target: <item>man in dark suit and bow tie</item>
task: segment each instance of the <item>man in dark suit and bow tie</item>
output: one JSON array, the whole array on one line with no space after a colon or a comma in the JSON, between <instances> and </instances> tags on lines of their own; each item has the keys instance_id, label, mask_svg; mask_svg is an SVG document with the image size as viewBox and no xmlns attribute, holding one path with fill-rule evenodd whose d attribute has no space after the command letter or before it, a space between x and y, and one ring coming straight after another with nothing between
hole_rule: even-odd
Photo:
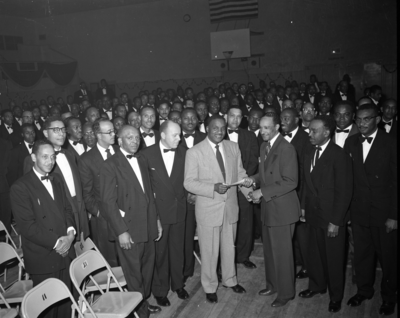
<instances>
[{"instance_id":1,"label":"man in dark suit and bow tie","mask_svg":"<svg viewBox=\"0 0 400 318\"><path fill-rule=\"evenodd\" d=\"M280 307L286 305L288 301L293 299L295 295L295 274L292 245L292 240L296 223L301 215L300 206L296 190L298 183L298 167L296 151L293 145L287 142L279 132L280 122L277 113L268 113L260 120L260 132L265 142L261 146L258 174L251 177L260 188L254 191L250 195L254 203L261 203L261 213L266 282L266 288L258 293L263 296L278 295L272 303L271 307Z\"/></svg>"},{"instance_id":2,"label":"man in dark suit and bow tie","mask_svg":"<svg viewBox=\"0 0 400 318\"><path fill-rule=\"evenodd\" d=\"M278 86L277 91L277 93L273 100L273 104L272 105L275 109L277 111L278 117L282 109L282 105L285 98L284 97L284 89L282 86Z\"/></svg>"},{"instance_id":3,"label":"man in dark suit and bow tie","mask_svg":"<svg viewBox=\"0 0 400 318\"><path fill-rule=\"evenodd\" d=\"M295 147L297 155L299 176L299 181L296 190L299 197L301 192L301 179L302 175L301 166L302 168L301 162L303 158L303 155L311 145L308 135L304 130L299 127L300 120L299 120L297 112L294 108L285 108L280 115L282 135L285 139ZM308 235L307 225L302 218L296 224L294 236L294 247L296 260L301 264L302 268L296 275L297 280L298 279L308 278L307 265Z\"/></svg>"},{"instance_id":4,"label":"man in dark suit and bow tie","mask_svg":"<svg viewBox=\"0 0 400 318\"><path fill-rule=\"evenodd\" d=\"M308 84L307 87L307 92L305 95L304 99L305 103L310 103L314 105L314 106L318 106L318 101L316 95L316 88L314 85L310 84Z\"/></svg>"},{"instance_id":5,"label":"man in dark suit and bow tie","mask_svg":"<svg viewBox=\"0 0 400 318\"><path fill-rule=\"evenodd\" d=\"M55 164L55 152L52 144L46 140L37 140L32 152L33 168L13 185L11 189L11 202L14 216L18 225L19 230L22 236L22 247L24 254L24 262L26 271L30 274L34 287L49 278L57 278L64 282L68 288L72 289L69 273L69 266L71 261L75 256L74 249L70 247L75 238L76 230L72 209L66 196L64 187L58 175L54 176L49 175ZM71 317L71 303L69 299L51 307L46 312L45 317Z\"/></svg>"},{"instance_id":6,"label":"man in dark suit and bow tie","mask_svg":"<svg viewBox=\"0 0 400 318\"><path fill-rule=\"evenodd\" d=\"M149 305L147 299L150 295L155 259L155 242L162 237L162 228L158 215L153 191L149 174L149 168L144 158L136 153L140 144L140 131L130 125L125 125L120 129L118 140L120 148L112 157L105 161L100 172L100 189L101 205L104 209L106 219L108 223L108 231L109 239L114 240L118 255L127 283L129 291L141 292L143 300L136 310L140 318L149 316L149 312L158 312L162 310L158 307Z\"/></svg>"},{"instance_id":7,"label":"man in dark suit and bow tie","mask_svg":"<svg viewBox=\"0 0 400 318\"><path fill-rule=\"evenodd\" d=\"M245 95L245 103L242 107L241 105L240 108L242 112L242 115L243 117L239 128L248 129L248 124L249 126L248 119L249 114L253 109L256 110L261 110L261 109L256 101L254 101L254 99L253 95L249 94ZM263 106L264 108L264 103Z\"/></svg>"},{"instance_id":8,"label":"man in dark suit and bow tie","mask_svg":"<svg viewBox=\"0 0 400 318\"><path fill-rule=\"evenodd\" d=\"M10 109L6 109L1 112L2 124L1 126L0 124L0 137L6 140L11 142L12 146L14 147L18 146L21 140L20 133L19 125L15 126L14 123L14 117L12 112Z\"/></svg>"},{"instance_id":9,"label":"man in dark suit and bow tie","mask_svg":"<svg viewBox=\"0 0 400 318\"><path fill-rule=\"evenodd\" d=\"M80 104L83 100L87 99L91 103L93 103L93 97L91 92L87 89L86 84L85 82L81 82L80 85L80 89L74 93L74 103Z\"/></svg>"},{"instance_id":10,"label":"man in dark suit and bow tie","mask_svg":"<svg viewBox=\"0 0 400 318\"><path fill-rule=\"evenodd\" d=\"M183 274L182 270L184 265L184 250L186 207L186 192L183 186L185 158L187 148L182 146L178 147L180 140L181 130L179 125L169 120L160 125L161 140L154 145L142 150L141 154L147 162L149 168L151 184L154 193L157 210L163 230L163 236L155 245L156 252L155 265L152 287L152 292L159 306L171 306L167 296L170 289L175 292L180 299L187 299L189 296L184 287Z\"/></svg>"},{"instance_id":11,"label":"man in dark suit and bow tie","mask_svg":"<svg viewBox=\"0 0 400 318\"><path fill-rule=\"evenodd\" d=\"M306 102L308 103L305 103L300 114L301 118L301 128L308 134L310 130L309 131L309 126L311 122L315 117L317 113L315 107L312 103Z\"/></svg>"},{"instance_id":12,"label":"man in dark suit and bow tie","mask_svg":"<svg viewBox=\"0 0 400 318\"><path fill-rule=\"evenodd\" d=\"M110 99L112 99L115 97L115 93L108 84L105 79L101 79L99 87L97 90L95 96L97 101L98 100L102 98L102 97L106 95L109 96Z\"/></svg>"},{"instance_id":13,"label":"man in dark suit and bow tie","mask_svg":"<svg viewBox=\"0 0 400 318\"><path fill-rule=\"evenodd\" d=\"M183 273L185 282L189 277L193 276L195 263L193 252L194 248L194 239L196 226L195 215L195 195L188 193L187 196L187 201L186 208L187 210L185 222L185 244L184 268ZM190 150L195 145L202 141L206 138L206 134L196 130L198 123L198 119L196 111L192 108L187 108L182 111L181 116L181 122L182 132L180 144Z\"/></svg>"},{"instance_id":14,"label":"man in dark suit and bow tie","mask_svg":"<svg viewBox=\"0 0 400 318\"><path fill-rule=\"evenodd\" d=\"M239 104L242 109L246 104L246 102L247 86L244 84L240 84L239 88L238 89L238 94L237 96L239 100Z\"/></svg>"},{"instance_id":15,"label":"man in dark suit and bow tie","mask_svg":"<svg viewBox=\"0 0 400 318\"><path fill-rule=\"evenodd\" d=\"M140 150L155 144L159 142L161 137L160 136L160 131L153 129L155 123L156 117L156 112L154 108L148 106L144 106L140 111L141 126L140 127L141 143L139 149Z\"/></svg>"},{"instance_id":16,"label":"man in dark suit and bow tie","mask_svg":"<svg viewBox=\"0 0 400 318\"><path fill-rule=\"evenodd\" d=\"M310 124L310 141L314 147L305 152L302 163L303 181L301 200L303 217L308 225L308 258L307 262L309 279L309 288L299 293L301 298L310 298L317 294L324 294L329 289L330 302L328 308L329 312L336 312L340 310L344 291L344 274L345 250L347 214L351 199L353 184L351 159L347 153L331 141L330 136L335 127L335 123L331 116L317 116Z\"/></svg>"},{"instance_id":17,"label":"man in dark suit and bow tie","mask_svg":"<svg viewBox=\"0 0 400 318\"><path fill-rule=\"evenodd\" d=\"M155 119L155 123L153 127L155 130L159 130L162 123L168 120L168 116L171 110L171 107L168 101L162 101L158 104L157 109L157 114Z\"/></svg>"},{"instance_id":18,"label":"man in dark suit and bow tie","mask_svg":"<svg viewBox=\"0 0 400 318\"><path fill-rule=\"evenodd\" d=\"M260 109L252 109L249 114L248 119L248 131L250 131L254 133L257 139L258 147L258 158L259 156L259 150L264 140L263 141L262 136L260 133L260 121L264 114L262 110Z\"/></svg>"},{"instance_id":19,"label":"man in dark suit and bow tie","mask_svg":"<svg viewBox=\"0 0 400 318\"><path fill-rule=\"evenodd\" d=\"M115 244L108 240L107 231L107 222L105 218L106 213L102 208L101 204L99 176L104 161L111 157L117 151L118 147L114 146L115 140L115 132L112 122L106 119L101 118L94 123L92 128L94 133L97 138L97 142L90 151L82 154L79 163L79 170L81 178L83 197L87 211L91 214L90 223L90 230L92 239L109 264L113 267L118 266L117 255Z\"/></svg>"},{"instance_id":20,"label":"man in dark suit and bow tie","mask_svg":"<svg viewBox=\"0 0 400 318\"><path fill-rule=\"evenodd\" d=\"M333 117L336 123L336 128L332 137L332 141L342 148L344 147L345 142L347 138L355 134L359 133L357 125L353 123L354 115L354 111L355 109L354 104L348 101L342 101L335 105L333 112Z\"/></svg>"},{"instance_id":21,"label":"man in dark suit and bow tie","mask_svg":"<svg viewBox=\"0 0 400 318\"><path fill-rule=\"evenodd\" d=\"M228 111L227 130L226 139L237 143L240 149L243 168L245 169L247 175L254 175L257 171L258 167L259 149L256 137L253 133L245 129L239 128L242 117L242 113L241 109L237 107L233 107ZM239 218L237 226L236 249L236 262L242 264L247 268L252 269L256 268L255 264L249 260L253 245L253 204L247 200L243 193L238 193L239 213Z\"/></svg>"},{"instance_id":22,"label":"man in dark suit and bow tie","mask_svg":"<svg viewBox=\"0 0 400 318\"><path fill-rule=\"evenodd\" d=\"M194 108L196 111L198 118L198 126L197 128L200 132L205 133L206 133L206 122L208 118L208 109L207 104L203 101L197 101Z\"/></svg>"},{"instance_id":23,"label":"man in dark suit and bow tie","mask_svg":"<svg viewBox=\"0 0 400 318\"><path fill-rule=\"evenodd\" d=\"M383 302L379 311L380 315L391 315L394 311L397 299L397 220L398 214L397 163L397 148L396 141L388 134L377 128L380 120L376 106L372 104L364 104L357 109L356 122L361 134L353 135L347 139L344 148L349 153L353 160L354 182L354 192L350 208L350 212L354 243L354 260L357 288L357 294L348 300L348 306L359 306L364 301L373 297L377 255L382 269L381 294Z\"/></svg>"},{"instance_id":24,"label":"man in dark suit and bow tie","mask_svg":"<svg viewBox=\"0 0 400 318\"><path fill-rule=\"evenodd\" d=\"M397 140L397 103L395 99L388 99L384 101L382 108L382 119L378 124L378 128L382 129L392 137Z\"/></svg>"},{"instance_id":25,"label":"man in dark suit and bow tie","mask_svg":"<svg viewBox=\"0 0 400 318\"><path fill-rule=\"evenodd\" d=\"M86 150L86 145L83 141L82 129L82 125L79 119L73 117L69 117L64 121L66 126L67 131L67 137L63 147L68 152L75 157L78 163L80 157Z\"/></svg>"},{"instance_id":26,"label":"man in dark suit and bow tie","mask_svg":"<svg viewBox=\"0 0 400 318\"><path fill-rule=\"evenodd\" d=\"M101 107L99 110L99 112L100 116L104 114L107 115L108 120L112 120L114 115L113 112L111 100L109 96L107 95L105 95L101 97Z\"/></svg>"},{"instance_id":27,"label":"man in dark suit and bow tie","mask_svg":"<svg viewBox=\"0 0 400 318\"><path fill-rule=\"evenodd\" d=\"M335 92L332 98L332 101L334 105L339 102L341 101L345 101L346 100L355 103L355 96L350 92L349 91L349 84L347 81L343 80L342 80L339 85L339 89L335 91Z\"/></svg>"}]
</instances>

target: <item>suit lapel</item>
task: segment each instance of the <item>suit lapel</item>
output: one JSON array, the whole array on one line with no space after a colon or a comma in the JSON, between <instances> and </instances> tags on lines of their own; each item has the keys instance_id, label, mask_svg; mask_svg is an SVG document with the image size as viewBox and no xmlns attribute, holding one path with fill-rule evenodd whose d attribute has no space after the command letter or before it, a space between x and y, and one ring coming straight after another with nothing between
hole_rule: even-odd
<instances>
[{"instance_id":1,"label":"suit lapel","mask_svg":"<svg viewBox=\"0 0 400 318\"><path fill-rule=\"evenodd\" d=\"M304 171L305 179L310 188L314 195L317 195L317 192L312 181L311 176L311 171L310 173L312 159L314 158L316 149L315 151L315 148L313 151L309 151L306 155L305 153L304 162Z\"/></svg>"},{"instance_id":2,"label":"suit lapel","mask_svg":"<svg viewBox=\"0 0 400 318\"><path fill-rule=\"evenodd\" d=\"M143 188L142 188L136 175L128 160L121 151L120 151L115 154L116 157L117 155L118 161L119 167L120 167L124 177L140 192L144 194ZM141 171L142 173L142 168Z\"/></svg>"},{"instance_id":3,"label":"suit lapel","mask_svg":"<svg viewBox=\"0 0 400 318\"><path fill-rule=\"evenodd\" d=\"M168 173L162 156L160 147L158 143L155 149L155 154L154 158L156 161L156 167L160 167L160 169L157 169L156 172L167 187L167 189L173 189L173 186L170 179L170 176L168 176ZM175 156L173 166L171 173L171 177L173 172L177 155L175 152Z\"/></svg>"},{"instance_id":4,"label":"suit lapel","mask_svg":"<svg viewBox=\"0 0 400 318\"><path fill-rule=\"evenodd\" d=\"M205 157L206 158L211 161L206 165L212 168L218 176L218 179L223 181L223 179L224 179L215 154L207 138L202 142L204 143ZM225 169L226 171L226 166Z\"/></svg>"},{"instance_id":5,"label":"suit lapel","mask_svg":"<svg viewBox=\"0 0 400 318\"><path fill-rule=\"evenodd\" d=\"M178 148L175 154L171 175L169 178L171 185L175 184L174 180L175 181L178 178L180 173L183 171L181 168L184 164L184 157L182 151L183 150L178 147ZM172 188L175 190L175 187Z\"/></svg>"},{"instance_id":6,"label":"suit lapel","mask_svg":"<svg viewBox=\"0 0 400 318\"><path fill-rule=\"evenodd\" d=\"M233 163L233 159L230 146L227 142L222 141L225 160L225 169L226 181L224 181L228 184L232 183L232 175Z\"/></svg>"}]
</instances>

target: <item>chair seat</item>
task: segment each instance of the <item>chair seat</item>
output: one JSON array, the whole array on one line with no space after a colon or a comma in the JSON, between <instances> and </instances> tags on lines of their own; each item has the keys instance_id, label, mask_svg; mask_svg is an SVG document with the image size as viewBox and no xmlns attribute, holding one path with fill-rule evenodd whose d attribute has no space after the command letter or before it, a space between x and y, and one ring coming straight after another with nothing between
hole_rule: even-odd
<instances>
[{"instance_id":1,"label":"chair seat","mask_svg":"<svg viewBox=\"0 0 400 318\"><path fill-rule=\"evenodd\" d=\"M107 292L99 297L91 306L95 314L99 317L106 318L110 318L125 317L131 313L137 305L141 302L142 298L141 293L137 292ZM86 317L93 317L89 310L87 308L83 315Z\"/></svg>"},{"instance_id":2,"label":"chair seat","mask_svg":"<svg viewBox=\"0 0 400 318\"><path fill-rule=\"evenodd\" d=\"M28 291L32 289L33 285L33 284L32 280L26 280L24 281L19 281L14 284L9 288L7 289L3 295L6 300L10 303L21 302L23 298ZM2 303L1 299L0 303Z\"/></svg>"},{"instance_id":3,"label":"chair seat","mask_svg":"<svg viewBox=\"0 0 400 318\"><path fill-rule=\"evenodd\" d=\"M109 271L105 270L93 276L94 279L97 283L102 289L106 289L107 287L108 276L107 274L108 272ZM111 269L117 280L121 286L122 287L126 285L127 284L125 278L124 274L121 267L115 267ZM97 288L91 279L90 281L86 286L86 292L97 290ZM113 281L115 280L111 279L110 288L116 288L119 286Z\"/></svg>"},{"instance_id":4,"label":"chair seat","mask_svg":"<svg viewBox=\"0 0 400 318\"><path fill-rule=\"evenodd\" d=\"M17 310L13 308L9 309L8 308L6 309L0 309L0 317L3 318L13 318L17 316L18 314Z\"/></svg>"}]
</instances>

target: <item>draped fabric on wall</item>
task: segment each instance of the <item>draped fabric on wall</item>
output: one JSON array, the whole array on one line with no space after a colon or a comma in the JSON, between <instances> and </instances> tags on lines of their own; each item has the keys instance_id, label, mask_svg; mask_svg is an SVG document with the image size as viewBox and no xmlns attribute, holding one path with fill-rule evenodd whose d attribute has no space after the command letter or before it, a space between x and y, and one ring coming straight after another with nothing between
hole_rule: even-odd
<instances>
[{"instance_id":1,"label":"draped fabric on wall","mask_svg":"<svg viewBox=\"0 0 400 318\"><path fill-rule=\"evenodd\" d=\"M44 62L37 62L37 69L32 71L19 71L17 67L17 63L0 63L0 67L7 77L19 85L26 88L31 87L38 83L41 79L45 73L58 85L63 86L68 85L73 79L77 69L77 60L69 63L59 64Z\"/></svg>"}]
</instances>

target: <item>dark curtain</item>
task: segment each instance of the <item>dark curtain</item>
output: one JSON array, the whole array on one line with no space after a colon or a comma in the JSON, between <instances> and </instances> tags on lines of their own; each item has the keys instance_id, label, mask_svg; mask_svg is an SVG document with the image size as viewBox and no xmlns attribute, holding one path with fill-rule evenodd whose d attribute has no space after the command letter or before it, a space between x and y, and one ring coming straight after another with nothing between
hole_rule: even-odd
<instances>
[{"instance_id":1,"label":"dark curtain","mask_svg":"<svg viewBox=\"0 0 400 318\"><path fill-rule=\"evenodd\" d=\"M59 64L45 63L45 68L46 72L53 81L57 84L61 86L64 86L70 83L74 76L77 68L77 62L75 61L70 63L64 64Z\"/></svg>"}]
</instances>

